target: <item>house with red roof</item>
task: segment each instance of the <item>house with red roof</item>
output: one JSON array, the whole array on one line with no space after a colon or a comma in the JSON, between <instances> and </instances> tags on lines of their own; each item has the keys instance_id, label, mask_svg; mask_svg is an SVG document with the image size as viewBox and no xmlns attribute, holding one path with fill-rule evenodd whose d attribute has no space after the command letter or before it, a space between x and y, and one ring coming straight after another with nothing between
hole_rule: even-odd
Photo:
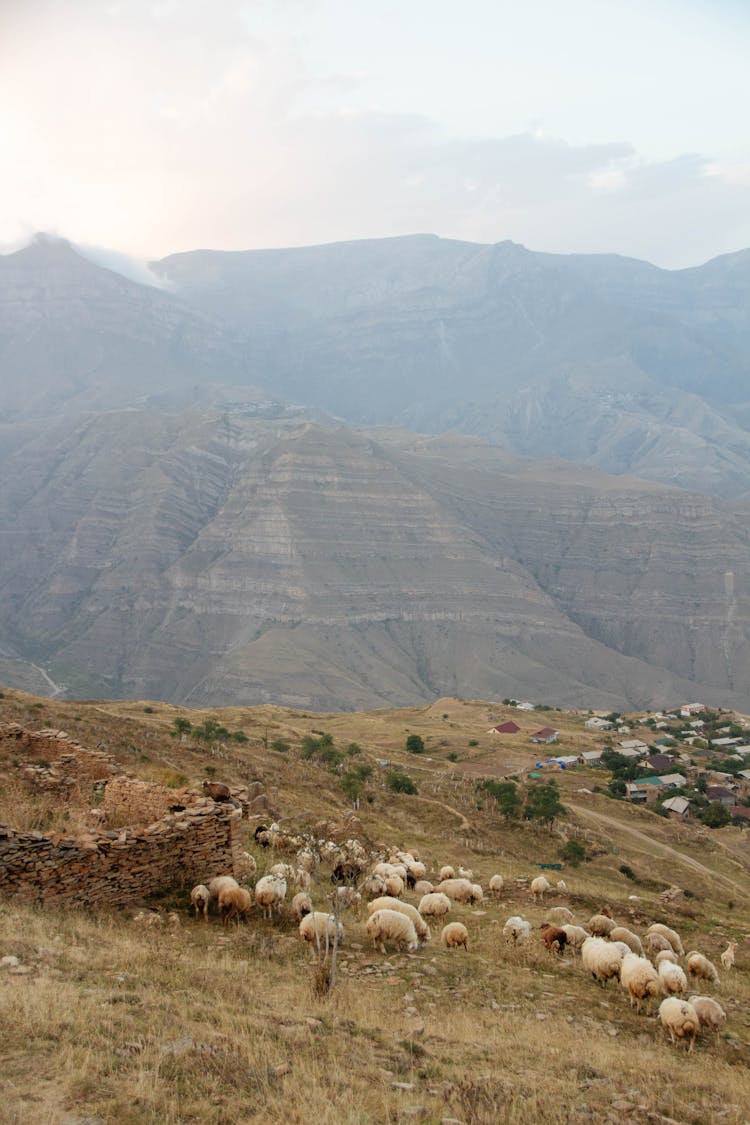
<instances>
[{"instance_id":1,"label":"house with red roof","mask_svg":"<svg viewBox=\"0 0 750 1125\"><path fill-rule=\"evenodd\" d=\"M515 734L520 733L521 728L512 719L492 728L488 733L491 734Z\"/></svg>"},{"instance_id":2,"label":"house with red roof","mask_svg":"<svg viewBox=\"0 0 750 1125\"><path fill-rule=\"evenodd\" d=\"M556 742L559 737L559 731L548 727L546 727L541 729L531 736L530 740L535 743L548 744Z\"/></svg>"}]
</instances>

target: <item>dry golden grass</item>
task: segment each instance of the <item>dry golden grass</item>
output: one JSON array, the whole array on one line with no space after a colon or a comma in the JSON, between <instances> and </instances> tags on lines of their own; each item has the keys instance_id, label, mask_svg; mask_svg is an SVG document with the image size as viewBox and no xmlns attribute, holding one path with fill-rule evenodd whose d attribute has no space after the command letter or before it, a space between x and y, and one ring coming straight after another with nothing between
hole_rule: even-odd
<instances>
[{"instance_id":1,"label":"dry golden grass","mask_svg":"<svg viewBox=\"0 0 750 1125\"><path fill-rule=\"evenodd\" d=\"M103 744L141 777L172 769L198 781L208 765L229 782L260 778L277 785L284 818L340 816L348 807L335 776L300 758L295 748L304 732L330 730L338 745L357 740L369 761L386 756L418 777L419 797L395 796L375 783L359 814L372 840L419 849L432 865L465 863L485 886L495 870L506 876L505 894L474 909L455 908L449 918L465 921L470 933L469 953L441 949L438 935L414 956L375 954L365 937L365 913L347 915L338 986L328 1000L315 994L313 961L289 918L228 928L192 920L184 891L169 895L159 904L161 924L146 926L126 912L52 912L8 902L0 904L0 956L17 956L25 973L0 968L0 1063L3 1081L0 1121L14 1125L60 1125L68 1117L97 1116L109 1123L276 1122L372 1125L409 1119L408 1109L421 1106L428 1125L450 1117L469 1125L500 1122L661 1121L739 1125L750 1118L750 941L749 867L746 840L736 828L708 834L585 791L597 774L558 774L568 812L555 834L529 824L505 825L464 770L492 759L491 773L507 773L534 758L522 741L499 748L481 733L506 712L485 704L441 700L433 707L368 715L304 716L272 707L214 712L229 729L242 728L251 740L218 758L169 738L168 728L179 713L197 722L208 715L157 704L44 702L41 716L29 696L6 692L0 715L64 728L88 745ZM729 937L738 938L737 969L712 989L730 1016L722 1036L701 1038L693 1056L671 1047L654 1016L637 1016L618 987L601 990L583 973L579 959L547 954L536 933L530 946L512 950L502 940L502 923L520 912L538 928L551 904L567 904L580 922L607 903L619 921L640 933L651 920L672 921L689 947L698 947L716 962ZM558 860L563 836L581 840L591 861L562 872L570 892L537 906L512 880L538 874L537 862ZM29 825L41 813L24 794L6 797L0 816ZM593 744L579 717L555 714L551 721L583 744ZM430 762L407 755L402 746L411 731L430 737ZM691 892L669 907L659 900L659 892L674 882ZM443 739L468 755L455 766L443 759ZM287 754L274 753L262 743L278 737L293 743ZM256 851L261 871L276 857ZM314 890L317 907L325 907L323 883ZM618 870L625 863L635 871L635 883ZM174 908L181 919L175 927L166 920Z\"/></svg>"}]
</instances>

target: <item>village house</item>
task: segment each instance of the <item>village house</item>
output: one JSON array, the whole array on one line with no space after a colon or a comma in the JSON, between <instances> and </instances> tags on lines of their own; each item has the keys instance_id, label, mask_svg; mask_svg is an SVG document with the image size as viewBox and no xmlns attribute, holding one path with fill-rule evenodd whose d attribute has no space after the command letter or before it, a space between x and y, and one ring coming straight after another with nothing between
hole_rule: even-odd
<instances>
[{"instance_id":1,"label":"village house","mask_svg":"<svg viewBox=\"0 0 750 1125\"><path fill-rule=\"evenodd\" d=\"M669 769L673 766L674 762L670 756L662 753L658 753L647 756L645 763L652 769L657 772Z\"/></svg>"},{"instance_id":2,"label":"village house","mask_svg":"<svg viewBox=\"0 0 750 1125\"><path fill-rule=\"evenodd\" d=\"M631 740L624 740L619 743L618 752L622 752L628 750L636 750L639 755L648 753L648 746L640 740L636 739Z\"/></svg>"},{"instance_id":3,"label":"village house","mask_svg":"<svg viewBox=\"0 0 750 1125\"><path fill-rule=\"evenodd\" d=\"M545 726L530 736L530 741L541 744L550 744L556 742L559 737L559 731Z\"/></svg>"},{"instance_id":4,"label":"village house","mask_svg":"<svg viewBox=\"0 0 750 1125\"><path fill-rule=\"evenodd\" d=\"M718 802L730 808L734 806L736 799L735 793L730 789L724 786L710 786L706 788L705 796L711 803Z\"/></svg>"},{"instance_id":5,"label":"village house","mask_svg":"<svg viewBox=\"0 0 750 1125\"><path fill-rule=\"evenodd\" d=\"M489 734L515 734L520 733L521 728L512 720L507 721L494 727L487 732Z\"/></svg>"},{"instance_id":6,"label":"village house","mask_svg":"<svg viewBox=\"0 0 750 1125\"><path fill-rule=\"evenodd\" d=\"M679 773L674 773L672 774L664 774L660 776L659 780L662 785L671 788L681 788L686 786L687 780L685 776Z\"/></svg>"},{"instance_id":7,"label":"village house","mask_svg":"<svg viewBox=\"0 0 750 1125\"><path fill-rule=\"evenodd\" d=\"M588 729L603 731L612 729L612 723L602 717L594 716L585 721L584 726Z\"/></svg>"},{"instance_id":8,"label":"village house","mask_svg":"<svg viewBox=\"0 0 750 1125\"><path fill-rule=\"evenodd\" d=\"M687 797L681 796L676 796L667 799L662 803L662 807L668 811L670 817L683 820L689 816L689 809L690 803Z\"/></svg>"},{"instance_id":9,"label":"village house","mask_svg":"<svg viewBox=\"0 0 750 1125\"><path fill-rule=\"evenodd\" d=\"M648 793L647 789L642 787L637 783L630 782L626 784L626 795L628 800L633 803L646 804L648 797Z\"/></svg>"},{"instance_id":10,"label":"village house","mask_svg":"<svg viewBox=\"0 0 750 1125\"><path fill-rule=\"evenodd\" d=\"M682 706L680 710L680 717L688 718L694 715L704 713L706 710L706 706L701 703L691 703Z\"/></svg>"},{"instance_id":11,"label":"village house","mask_svg":"<svg viewBox=\"0 0 750 1125\"><path fill-rule=\"evenodd\" d=\"M599 749L600 750L588 751L584 751L579 757L579 761L581 765L595 766L600 764L602 758L603 750Z\"/></svg>"}]
</instances>

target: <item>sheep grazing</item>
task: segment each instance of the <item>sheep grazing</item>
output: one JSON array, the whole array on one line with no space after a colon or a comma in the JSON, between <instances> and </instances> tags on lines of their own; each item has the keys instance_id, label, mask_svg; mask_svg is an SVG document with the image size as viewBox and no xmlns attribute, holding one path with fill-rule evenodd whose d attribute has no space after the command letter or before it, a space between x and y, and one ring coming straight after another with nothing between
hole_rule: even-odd
<instances>
[{"instance_id":1,"label":"sheep grazing","mask_svg":"<svg viewBox=\"0 0 750 1125\"><path fill-rule=\"evenodd\" d=\"M372 873L364 881L361 888L362 894L368 898L374 898L386 893L386 881L383 875Z\"/></svg>"},{"instance_id":2,"label":"sheep grazing","mask_svg":"<svg viewBox=\"0 0 750 1125\"><path fill-rule=\"evenodd\" d=\"M643 947L640 938L630 930L620 926L616 926L609 932L609 937L610 941L623 942L633 952L641 956L643 955Z\"/></svg>"},{"instance_id":3,"label":"sheep grazing","mask_svg":"<svg viewBox=\"0 0 750 1125\"><path fill-rule=\"evenodd\" d=\"M512 940L515 945L519 941L529 941L531 934L531 923L519 916L511 916L505 923L503 929L503 934L506 940Z\"/></svg>"},{"instance_id":4,"label":"sheep grazing","mask_svg":"<svg viewBox=\"0 0 750 1125\"><path fill-rule=\"evenodd\" d=\"M662 992L665 996L672 995L677 995L687 990L687 979L685 974L680 966L667 960L664 960L658 964L657 968Z\"/></svg>"},{"instance_id":5,"label":"sheep grazing","mask_svg":"<svg viewBox=\"0 0 750 1125\"><path fill-rule=\"evenodd\" d=\"M716 968L711 961L698 951L692 951L687 954L686 965L688 974L692 977L699 979L704 979L715 983L719 983L719 976Z\"/></svg>"},{"instance_id":6,"label":"sheep grazing","mask_svg":"<svg viewBox=\"0 0 750 1125\"><path fill-rule=\"evenodd\" d=\"M219 892L218 901L218 907L224 926L228 925L229 921L235 918L246 920L252 908L253 901L249 891L244 888L236 887L225 887Z\"/></svg>"},{"instance_id":7,"label":"sheep grazing","mask_svg":"<svg viewBox=\"0 0 750 1125\"><path fill-rule=\"evenodd\" d=\"M541 875L533 879L530 885L530 890L535 901L538 900L543 900L545 894L551 890L551 885L545 876Z\"/></svg>"},{"instance_id":8,"label":"sheep grazing","mask_svg":"<svg viewBox=\"0 0 750 1125\"><path fill-rule=\"evenodd\" d=\"M559 906L551 909L547 912L545 920L555 925L561 925L564 923L571 923L574 917L573 913L567 907Z\"/></svg>"},{"instance_id":9,"label":"sheep grazing","mask_svg":"<svg viewBox=\"0 0 750 1125\"><path fill-rule=\"evenodd\" d=\"M639 1015L644 999L648 1007L648 998L658 996L660 982L658 973L649 960L633 952L629 951L622 959L620 974L621 987L628 993L631 1006L635 1003Z\"/></svg>"},{"instance_id":10,"label":"sheep grazing","mask_svg":"<svg viewBox=\"0 0 750 1125\"><path fill-rule=\"evenodd\" d=\"M608 942L599 937L588 937L581 947L582 962L585 969L590 972L595 980L604 987L609 979L614 978L619 979L623 958L621 950L613 943Z\"/></svg>"},{"instance_id":11,"label":"sheep grazing","mask_svg":"<svg viewBox=\"0 0 750 1125\"><path fill-rule=\"evenodd\" d=\"M611 932L617 925L610 916L602 912L591 917L586 925L586 927L592 936L601 937L608 937Z\"/></svg>"},{"instance_id":12,"label":"sheep grazing","mask_svg":"<svg viewBox=\"0 0 750 1125\"><path fill-rule=\"evenodd\" d=\"M667 939L674 952L680 956L684 956L685 951L679 935L672 929L665 925L660 923L654 923L647 929L647 934L658 934Z\"/></svg>"},{"instance_id":13,"label":"sheep grazing","mask_svg":"<svg viewBox=\"0 0 750 1125\"><path fill-rule=\"evenodd\" d=\"M658 951L655 957L655 963L657 967L662 963L666 961L674 964L678 964L678 958L672 949L667 950L662 950Z\"/></svg>"},{"instance_id":14,"label":"sheep grazing","mask_svg":"<svg viewBox=\"0 0 750 1125\"><path fill-rule=\"evenodd\" d=\"M310 896L306 891L301 891L294 895L291 905L292 914L298 923L308 914L312 913L313 908Z\"/></svg>"},{"instance_id":15,"label":"sheep grazing","mask_svg":"<svg viewBox=\"0 0 750 1125\"><path fill-rule=\"evenodd\" d=\"M352 907L359 908L361 901L361 894L352 887L346 886L338 886L333 893L335 898L338 902L340 909L344 910Z\"/></svg>"},{"instance_id":16,"label":"sheep grazing","mask_svg":"<svg viewBox=\"0 0 750 1125\"><path fill-rule=\"evenodd\" d=\"M677 1039L685 1039L688 1043L688 1053L692 1052L696 1036L700 1026L700 1021L696 1010L690 1002L673 997L669 997L663 1000L659 1008L659 1014L662 1026L669 1031L671 1041L674 1045Z\"/></svg>"},{"instance_id":17,"label":"sheep grazing","mask_svg":"<svg viewBox=\"0 0 750 1125\"><path fill-rule=\"evenodd\" d=\"M284 863L277 863L270 867L267 874L272 875L278 875L285 879L289 883L293 883L295 876L295 870L291 865Z\"/></svg>"},{"instance_id":18,"label":"sheep grazing","mask_svg":"<svg viewBox=\"0 0 750 1125\"><path fill-rule=\"evenodd\" d=\"M444 894L453 901L462 904L469 904L477 901L481 901L481 898L477 899L477 889L481 893L481 888L464 878L457 878L453 879L445 880L438 884L437 891Z\"/></svg>"},{"instance_id":19,"label":"sheep grazing","mask_svg":"<svg viewBox=\"0 0 750 1125\"><path fill-rule=\"evenodd\" d=\"M558 953L562 954L567 942L567 935L565 930L549 923L543 923L541 927L541 937L548 951L552 951L553 946L557 945Z\"/></svg>"},{"instance_id":20,"label":"sheep grazing","mask_svg":"<svg viewBox=\"0 0 750 1125\"><path fill-rule=\"evenodd\" d=\"M447 865L440 868L438 876L438 881L441 882L446 880L455 878L455 870L451 865Z\"/></svg>"},{"instance_id":21,"label":"sheep grazing","mask_svg":"<svg viewBox=\"0 0 750 1125\"><path fill-rule=\"evenodd\" d=\"M474 874L472 869L465 868L459 865L458 872L458 877L461 878L467 879L471 882L474 878Z\"/></svg>"},{"instance_id":22,"label":"sheep grazing","mask_svg":"<svg viewBox=\"0 0 750 1125\"><path fill-rule=\"evenodd\" d=\"M207 886L210 894L211 903L216 902L222 889L232 887L237 888L240 884L231 876L219 876L210 880Z\"/></svg>"},{"instance_id":23,"label":"sheep grazing","mask_svg":"<svg viewBox=\"0 0 750 1125\"><path fill-rule=\"evenodd\" d=\"M734 967L735 963L735 950L738 943L734 941L730 941L726 949L721 953L720 958L724 969L728 971Z\"/></svg>"},{"instance_id":24,"label":"sheep grazing","mask_svg":"<svg viewBox=\"0 0 750 1125\"><path fill-rule=\"evenodd\" d=\"M675 952L674 948L665 936L659 933L653 932L648 932L644 938L643 943L652 955L659 952L666 951Z\"/></svg>"},{"instance_id":25,"label":"sheep grazing","mask_svg":"<svg viewBox=\"0 0 750 1125\"><path fill-rule=\"evenodd\" d=\"M468 951L468 931L465 925L459 922L453 922L446 925L443 929L441 935L441 940L447 949L453 949L461 947Z\"/></svg>"},{"instance_id":26,"label":"sheep grazing","mask_svg":"<svg viewBox=\"0 0 750 1125\"><path fill-rule=\"evenodd\" d=\"M432 893L433 889L433 884L426 880L417 880L413 889L416 894L423 896Z\"/></svg>"},{"instance_id":27,"label":"sheep grazing","mask_svg":"<svg viewBox=\"0 0 750 1125\"><path fill-rule=\"evenodd\" d=\"M690 996L689 1002L697 1013L701 1028L706 1028L715 1032L717 1036L727 1018L726 1013L719 1003L711 997L705 996Z\"/></svg>"},{"instance_id":28,"label":"sheep grazing","mask_svg":"<svg viewBox=\"0 0 750 1125\"><path fill-rule=\"evenodd\" d=\"M567 940L567 946L576 951L580 951L584 942L590 937L582 927L571 924L565 924L561 927L566 934Z\"/></svg>"},{"instance_id":29,"label":"sheep grazing","mask_svg":"<svg viewBox=\"0 0 750 1125\"><path fill-rule=\"evenodd\" d=\"M282 876L276 875L268 875L261 878L255 886L255 902L263 908L264 917L271 919L273 910L279 911L286 896L287 888L286 880Z\"/></svg>"},{"instance_id":30,"label":"sheep grazing","mask_svg":"<svg viewBox=\"0 0 750 1125\"><path fill-rule=\"evenodd\" d=\"M499 895L502 893L504 885L504 877L500 874L493 874L489 881L489 891L494 895Z\"/></svg>"},{"instance_id":31,"label":"sheep grazing","mask_svg":"<svg viewBox=\"0 0 750 1125\"><path fill-rule=\"evenodd\" d=\"M200 884L192 888L190 895L191 902L194 908L196 918L202 912L205 921L208 919L208 910L211 899L211 895L208 887L202 884Z\"/></svg>"},{"instance_id":32,"label":"sheep grazing","mask_svg":"<svg viewBox=\"0 0 750 1125\"><path fill-rule=\"evenodd\" d=\"M564 880L558 880L556 884L556 889L559 893L563 893L567 892L567 885Z\"/></svg>"},{"instance_id":33,"label":"sheep grazing","mask_svg":"<svg viewBox=\"0 0 750 1125\"><path fill-rule=\"evenodd\" d=\"M367 932L376 947L384 954L386 953L385 943L389 942L399 949L405 948L410 953L416 952L419 944L414 924L408 916L398 911L389 909L380 909L370 916L366 925Z\"/></svg>"},{"instance_id":34,"label":"sheep grazing","mask_svg":"<svg viewBox=\"0 0 750 1125\"><path fill-rule=\"evenodd\" d=\"M473 894L472 897L472 903L480 903L484 900L484 895L483 890L480 884L471 884Z\"/></svg>"},{"instance_id":35,"label":"sheep grazing","mask_svg":"<svg viewBox=\"0 0 750 1125\"><path fill-rule=\"evenodd\" d=\"M424 944L431 940L429 926L415 906L390 897L384 896L369 903L367 908L369 914L373 914L379 910L386 909L394 910L401 913L410 918L414 926L420 944Z\"/></svg>"},{"instance_id":36,"label":"sheep grazing","mask_svg":"<svg viewBox=\"0 0 750 1125\"><path fill-rule=\"evenodd\" d=\"M398 898L404 893L405 885L405 881L400 875L392 874L385 877L385 888L387 896Z\"/></svg>"},{"instance_id":37,"label":"sheep grazing","mask_svg":"<svg viewBox=\"0 0 750 1125\"><path fill-rule=\"evenodd\" d=\"M324 947L327 952L337 935L337 924L333 915L315 911L307 914L302 918L299 927L299 933L302 940L309 943L319 949ZM339 921L338 926L338 942L342 943L344 930L342 925Z\"/></svg>"},{"instance_id":38,"label":"sheep grazing","mask_svg":"<svg viewBox=\"0 0 750 1125\"><path fill-rule=\"evenodd\" d=\"M418 906L418 911L423 918L431 918L440 919L451 910L451 902L446 894L439 892L432 892L422 897Z\"/></svg>"}]
</instances>

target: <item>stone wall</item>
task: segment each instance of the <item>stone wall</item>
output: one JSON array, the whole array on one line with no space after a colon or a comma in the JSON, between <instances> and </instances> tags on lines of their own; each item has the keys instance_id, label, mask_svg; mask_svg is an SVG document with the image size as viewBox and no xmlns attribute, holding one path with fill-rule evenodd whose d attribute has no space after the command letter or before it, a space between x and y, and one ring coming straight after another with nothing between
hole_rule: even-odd
<instances>
[{"instance_id":1,"label":"stone wall","mask_svg":"<svg viewBox=\"0 0 750 1125\"><path fill-rule=\"evenodd\" d=\"M201 799L194 806L178 814L169 815L144 828L90 832L74 838L31 832L20 833L0 824L0 893L31 902L55 906L130 905L141 901L148 895L168 889L183 889L221 874L245 875L244 845L247 829L242 824L240 810Z\"/></svg>"},{"instance_id":2,"label":"stone wall","mask_svg":"<svg viewBox=\"0 0 750 1125\"><path fill-rule=\"evenodd\" d=\"M59 791L69 797L76 790L82 791L88 797L95 783L106 781L120 772L121 768L113 758L104 752L85 748L64 732L48 729L37 731L28 730L16 723L0 723L0 743L5 744L11 743L13 748L23 760L19 765L19 775L34 788L47 791Z\"/></svg>"},{"instance_id":3,"label":"stone wall","mask_svg":"<svg viewBox=\"0 0 750 1125\"><path fill-rule=\"evenodd\" d=\"M102 809L106 822L112 825L147 825L167 815L177 807L187 808L196 802L197 794L139 780L121 774L108 781L105 788Z\"/></svg>"}]
</instances>

